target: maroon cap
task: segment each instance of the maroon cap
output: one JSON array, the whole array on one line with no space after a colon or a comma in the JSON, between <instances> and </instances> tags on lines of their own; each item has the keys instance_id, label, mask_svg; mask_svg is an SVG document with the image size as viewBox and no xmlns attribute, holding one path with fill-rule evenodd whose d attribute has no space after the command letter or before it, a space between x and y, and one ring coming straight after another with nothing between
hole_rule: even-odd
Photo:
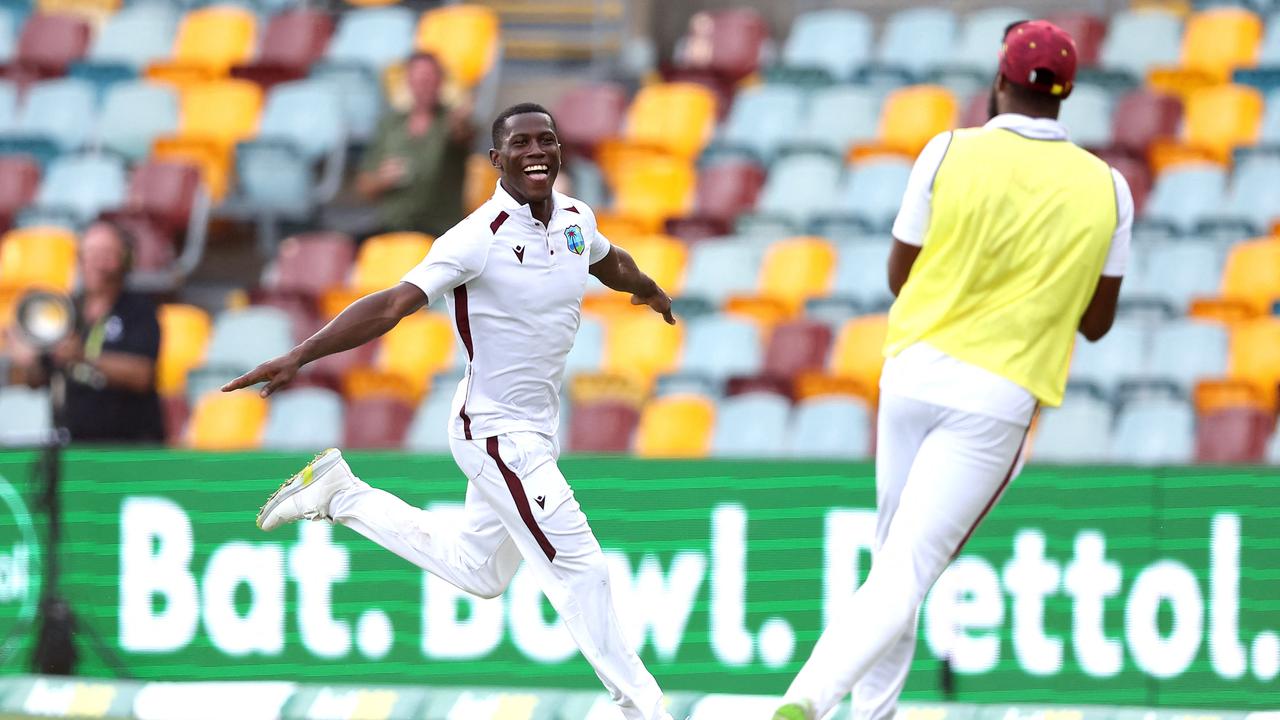
<instances>
[{"instance_id":1,"label":"maroon cap","mask_svg":"<svg viewBox=\"0 0 1280 720\"><path fill-rule=\"evenodd\" d=\"M1074 40L1068 33L1050 22L1042 20L1032 20L1014 25L1006 33L1000 59L1000 72L1009 81L1026 88L1061 98L1067 97L1072 89L1077 67L1077 52Z\"/></svg>"}]
</instances>

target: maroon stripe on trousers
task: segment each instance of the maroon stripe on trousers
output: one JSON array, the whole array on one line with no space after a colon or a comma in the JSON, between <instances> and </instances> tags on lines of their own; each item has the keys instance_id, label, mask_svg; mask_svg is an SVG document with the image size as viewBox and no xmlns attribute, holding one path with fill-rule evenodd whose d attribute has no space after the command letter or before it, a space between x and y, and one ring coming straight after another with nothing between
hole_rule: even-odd
<instances>
[{"instance_id":1,"label":"maroon stripe on trousers","mask_svg":"<svg viewBox=\"0 0 1280 720\"><path fill-rule=\"evenodd\" d=\"M951 555L950 561L955 561L965 545L1001 497L1013 477L1026 446L1027 436L1031 428L1029 424L1013 460L1005 476L1000 485Z\"/></svg>"},{"instance_id":2,"label":"maroon stripe on trousers","mask_svg":"<svg viewBox=\"0 0 1280 720\"><path fill-rule=\"evenodd\" d=\"M550 561L554 561L557 552L536 522L521 481L517 475L506 466L499 453L499 442L497 437L488 437L487 442L487 452L495 461L504 479L521 518Z\"/></svg>"},{"instance_id":3,"label":"maroon stripe on trousers","mask_svg":"<svg viewBox=\"0 0 1280 720\"><path fill-rule=\"evenodd\" d=\"M473 343L469 321L468 298L465 285L459 285L453 289L455 320L459 335L463 343L468 356L468 361L473 360L474 354ZM459 414L463 424L464 437L469 440L473 439L470 427L470 419L466 411L466 396L463 401Z\"/></svg>"}]
</instances>

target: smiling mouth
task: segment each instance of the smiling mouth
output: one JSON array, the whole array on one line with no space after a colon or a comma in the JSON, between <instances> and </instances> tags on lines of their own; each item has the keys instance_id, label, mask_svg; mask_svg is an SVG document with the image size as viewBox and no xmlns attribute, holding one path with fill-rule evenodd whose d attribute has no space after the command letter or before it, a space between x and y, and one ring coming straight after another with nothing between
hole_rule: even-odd
<instances>
[{"instance_id":1,"label":"smiling mouth","mask_svg":"<svg viewBox=\"0 0 1280 720\"><path fill-rule=\"evenodd\" d=\"M549 176L549 166L545 164L536 164L525 167L523 171L526 176L531 180L540 181L546 180Z\"/></svg>"}]
</instances>

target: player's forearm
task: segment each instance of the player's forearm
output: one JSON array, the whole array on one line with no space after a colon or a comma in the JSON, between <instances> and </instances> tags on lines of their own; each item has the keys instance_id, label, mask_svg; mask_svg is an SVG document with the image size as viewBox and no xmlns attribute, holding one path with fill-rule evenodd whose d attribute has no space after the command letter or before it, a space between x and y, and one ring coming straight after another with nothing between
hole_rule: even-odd
<instances>
[{"instance_id":1,"label":"player's forearm","mask_svg":"<svg viewBox=\"0 0 1280 720\"><path fill-rule=\"evenodd\" d=\"M640 270L631 255L615 245L609 253L614 256L612 264L607 260L598 264L604 266L598 269L593 265L593 274L607 287L616 291L644 296L656 293L659 289L657 282Z\"/></svg>"},{"instance_id":2,"label":"player's forearm","mask_svg":"<svg viewBox=\"0 0 1280 720\"><path fill-rule=\"evenodd\" d=\"M320 330L295 348L293 354L300 366L323 357L352 349L378 338L395 327L402 318L421 308L426 303L426 296L420 290L406 283L401 283L395 287L365 296L350 305Z\"/></svg>"}]
</instances>

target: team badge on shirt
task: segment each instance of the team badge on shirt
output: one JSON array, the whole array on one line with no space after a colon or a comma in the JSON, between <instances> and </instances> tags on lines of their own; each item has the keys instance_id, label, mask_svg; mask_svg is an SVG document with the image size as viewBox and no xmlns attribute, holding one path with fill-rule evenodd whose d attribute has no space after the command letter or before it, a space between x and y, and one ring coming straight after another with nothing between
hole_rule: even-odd
<instances>
[{"instance_id":1,"label":"team badge on shirt","mask_svg":"<svg viewBox=\"0 0 1280 720\"><path fill-rule=\"evenodd\" d=\"M585 251L585 240L581 228L577 225L573 225L564 230L568 249L574 253L580 255Z\"/></svg>"}]
</instances>

